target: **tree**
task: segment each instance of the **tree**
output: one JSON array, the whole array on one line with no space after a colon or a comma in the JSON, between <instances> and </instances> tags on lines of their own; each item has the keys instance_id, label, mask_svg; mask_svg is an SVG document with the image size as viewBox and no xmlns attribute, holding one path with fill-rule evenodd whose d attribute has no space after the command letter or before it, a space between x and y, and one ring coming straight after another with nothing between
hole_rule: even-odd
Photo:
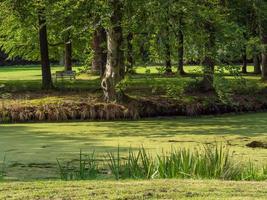
<instances>
[{"instance_id":1,"label":"tree","mask_svg":"<svg viewBox=\"0 0 267 200\"><path fill-rule=\"evenodd\" d=\"M260 35L262 46L262 78L263 80L267 80L267 2L263 0L258 0L257 2L259 18L260 30Z\"/></svg>"},{"instance_id":2,"label":"tree","mask_svg":"<svg viewBox=\"0 0 267 200\"><path fill-rule=\"evenodd\" d=\"M47 90L53 88L53 84L52 80L50 64L48 48L47 31L45 12L45 7L41 7L39 8L38 9L39 30L39 35L40 53L41 57L42 73L42 88Z\"/></svg>"},{"instance_id":3,"label":"tree","mask_svg":"<svg viewBox=\"0 0 267 200\"><path fill-rule=\"evenodd\" d=\"M175 35L176 40L174 42L177 46L177 61L178 59L177 73L180 75L184 75L186 74L184 70L185 50L185 40L186 36L191 37L190 32L187 33L187 26L190 26L190 20L191 22L194 18L194 10L195 6L193 1L181 0L179 1L175 1L175 2L171 4L171 27Z\"/></svg>"},{"instance_id":4,"label":"tree","mask_svg":"<svg viewBox=\"0 0 267 200\"><path fill-rule=\"evenodd\" d=\"M65 63L64 61L65 67L65 71L72 71L72 42L70 37L69 34L68 35L65 39L64 45L65 47L65 53L64 51L65 55L64 57Z\"/></svg>"},{"instance_id":5,"label":"tree","mask_svg":"<svg viewBox=\"0 0 267 200\"><path fill-rule=\"evenodd\" d=\"M183 75L185 75L186 74L184 70L184 26L185 28L184 21L184 17L183 13L180 13L179 20L179 27L177 39L178 47L178 71L177 69L178 74Z\"/></svg>"},{"instance_id":6,"label":"tree","mask_svg":"<svg viewBox=\"0 0 267 200\"><path fill-rule=\"evenodd\" d=\"M0 43L5 51L8 52L10 57L14 57L19 56L26 59L31 59L40 58L41 62L42 70L42 88L47 90L53 88L52 78L50 65L48 45L47 26L47 6L50 3L46 1L23 1L12 0L8 1L1 1L1 7L6 9L1 10L3 17L3 24L0 26L5 26L5 29L0 28L2 30L0 34L2 39ZM21 31L12 31L15 29Z\"/></svg>"},{"instance_id":7,"label":"tree","mask_svg":"<svg viewBox=\"0 0 267 200\"><path fill-rule=\"evenodd\" d=\"M106 65L107 55L107 46L106 48L107 42L107 34L105 29L102 25L98 25L95 30L93 35L92 44L93 55L92 68L92 73L100 75L102 77L104 74Z\"/></svg>"},{"instance_id":8,"label":"tree","mask_svg":"<svg viewBox=\"0 0 267 200\"><path fill-rule=\"evenodd\" d=\"M111 14L107 36L108 47L107 62L105 72L101 83L104 94L104 99L107 101L115 101L119 99L119 94L117 94L116 89L117 84L123 79L125 70L124 62L123 43L122 21L123 13L123 2L120 0L109 0L108 2L111 10Z\"/></svg>"},{"instance_id":9,"label":"tree","mask_svg":"<svg viewBox=\"0 0 267 200\"><path fill-rule=\"evenodd\" d=\"M216 52L215 46L216 38L216 31L214 22L212 20L210 21L206 20L208 21L204 22L204 29L207 35L207 39L205 42L204 46L205 50L204 49L205 54L202 63L204 67L204 77L202 82L202 86L205 91L208 91L213 89L214 70L215 66L215 57L214 59Z\"/></svg>"}]
</instances>

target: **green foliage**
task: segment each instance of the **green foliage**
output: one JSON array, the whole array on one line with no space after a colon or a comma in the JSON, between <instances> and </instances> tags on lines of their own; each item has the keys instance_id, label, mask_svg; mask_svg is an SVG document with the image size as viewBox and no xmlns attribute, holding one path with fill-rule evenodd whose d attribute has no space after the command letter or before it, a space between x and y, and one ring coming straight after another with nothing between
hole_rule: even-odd
<instances>
[{"instance_id":1,"label":"green foliage","mask_svg":"<svg viewBox=\"0 0 267 200\"><path fill-rule=\"evenodd\" d=\"M116 180L123 179L147 179L160 178L167 179L165 178L200 179L211 179L234 180L253 180L259 181L267 179L266 166L260 167L251 162L246 162L240 163L234 158L234 154L225 146L216 144L217 145L207 145L202 149L195 149L194 151L187 149L172 150L171 152L166 152L162 151L162 154L157 154L154 158L142 147L135 154L130 148L129 151L128 157L122 157L120 148L118 147L116 155L112 152L107 153L107 157L108 169L115 178ZM71 172L67 174L65 169L59 164L60 172L61 170L61 177L65 180L71 179L76 177L75 174L79 174L78 178L88 178L87 171L83 163L81 168L77 173L75 169L71 169L67 164L67 169ZM90 161L92 163L89 172L93 171L94 175L99 172L95 167L96 158L92 157L91 156Z\"/></svg>"},{"instance_id":2,"label":"green foliage","mask_svg":"<svg viewBox=\"0 0 267 200\"><path fill-rule=\"evenodd\" d=\"M232 98L233 92L230 81L225 78L222 74L222 72L215 76L214 83L213 83L216 93L218 97L221 102L227 105L233 105L233 101Z\"/></svg>"},{"instance_id":3,"label":"green foliage","mask_svg":"<svg viewBox=\"0 0 267 200\"><path fill-rule=\"evenodd\" d=\"M114 153L108 153L108 163L109 169L114 176L115 176L116 180L123 179L131 178L134 179L149 179L153 177L154 170L155 166L154 162L152 158L146 151L144 148L140 148L137 153L134 153L132 149L129 149L129 153L127 158L124 158L120 156L120 148L118 147L116 157Z\"/></svg>"},{"instance_id":4,"label":"green foliage","mask_svg":"<svg viewBox=\"0 0 267 200\"><path fill-rule=\"evenodd\" d=\"M233 100L233 96L236 95L258 95L261 91L263 89L257 82L253 81L249 81L241 75L241 74L238 67L228 66L224 66L219 68L218 72L215 76L214 83L213 83L216 93L218 97L221 102L227 105L233 106L237 105L238 102L234 102ZM227 79L225 76L225 71L229 71L230 75L234 78L232 79Z\"/></svg>"},{"instance_id":5,"label":"green foliage","mask_svg":"<svg viewBox=\"0 0 267 200\"><path fill-rule=\"evenodd\" d=\"M125 78L120 81L116 86L116 88L115 88L117 93L124 93L128 87L129 86L130 76L128 75L126 76L125 77Z\"/></svg>"},{"instance_id":6,"label":"green foliage","mask_svg":"<svg viewBox=\"0 0 267 200\"><path fill-rule=\"evenodd\" d=\"M182 98L184 94L185 90L185 89L187 86L188 85L184 82L180 83L182 84L168 84L166 87L166 95L171 98L178 100Z\"/></svg>"},{"instance_id":7,"label":"green foliage","mask_svg":"<svg viewBox=\"0 0 267 200\"><path fill-rule=\"evenodd\" d=\"M98 173L99 173L99 167L97 164L95 155L94 151L92 154L83 154L81 150L80 152L79 161L65 162L67 163L61 163L59 159L57 159L58 166L59 172L61 179L66 181L69 180L83 180L94 179L96 178Z\"/></svg>"},{"instance_id":8,"label":"green foliage","mask_svg":"<svg viewBox=\"0 0 267 200\"><path fill-rule=\"evenodd\" d=\"M108 155L108 165L111 172L115 177L117 181L118 180L122 177L121 176L122 172L123 174L123 167L124 167L122 163L122 158L120 156L120 148L118 147L117 151L117 155L115 156L116 155L112 152L110 152L106 155Z\"/></svg>"}]
</instances>

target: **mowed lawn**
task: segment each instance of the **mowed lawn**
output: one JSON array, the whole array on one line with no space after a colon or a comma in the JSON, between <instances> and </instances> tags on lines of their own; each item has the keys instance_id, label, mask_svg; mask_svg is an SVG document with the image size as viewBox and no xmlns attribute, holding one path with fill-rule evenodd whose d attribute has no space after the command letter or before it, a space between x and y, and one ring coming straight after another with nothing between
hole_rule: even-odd
<instances>
[{"instance_id":1,"label":"mowed lawn","mask_svg":"<svg viewBox=\"0 0 267 200\"><path fill-rule=\"evenodd\" d=\"M112 151L116 151L119 145L122 152L126 154L129 147L134 150L143 146L152 153L160 153L164 150L169 150L172 148L189 148L202 147L207 144L223 143L229 146L239 160L254 161L258 164L266 164L267 158L267 149L251 149L245 145L253 141L260 141L267 142L267 113L260 113L258 114L232 115L217 117L185 118L185 117L131 121L97 122L80 122L58 123L36 123L16 124L0 125L0 155L5 153L7 162L9 166L7 170L9 178L22 180L29 179L58 178L56 162L56 158L71 160L79 157L79 150L90 153L95 150L97 154L101 157L108 152Z\"/></svg>"},{"instance_id":2,"label":"mowed lawn","mask_svg":"<svg viewBox=\"0 0 267 200\"><path fill-rule=\"evenodd\" d=\"M79 200L101 200L106 199L113 200L124 200L128 199L133 200L160 200L170 200L191 199L195 200L200 199L206 200L223 199L227 200L231 199L236 200L265 200L267 195L267 182L238 182L226 181L204 180L163 180L141 181L136 180L134 181L89 181L67 182L53 181L55 182L32 182L20 183L22 182L6 183L0 184L0 199L7 200L26 200L24 199L30 200L43 199L41 200L55 199L64 200L62 199Z\"/></svg>"},{"instance_id":3,"label":"mowed lawn","mask_svg":"<svg viewBox=\"0 0 267 200\"><path fill-rule=\"evenodd\" d=\"M36 65L32 65L28 66L8 66L0 67L0 85L5 84L5 90L9 92L30 92L28 91L40 92L41 84L41 67ZM129 88L144 88L144 86L148 87L157 86L166 86L166 84L181 84L181 82L193 80L192 78L188 77L165 77L158 74L160 70L158 70L159 68L164 69L164 66L149 66L147 67L141 66L135 68L137 75L131 77L129 81ZM67 91L71 90L80 91L87 91L94 92L100 89L100 80L98 76L96 76L84 73L78 73L78 74L77 79L72 81L68 80L62 80L60 79L56 82L53 76L54 83L57 89ZM201 66L185 66L185 71L190 74L196 74L200 75L202 68ZM252 74L244 76L250 80L259 82L260 78L261 77ZM61 71L65 69L61 66L51 66L52 74L53 74L57 71ZM85 68L82 66L76 66L72 68L77 72ZM248 66L248 72L253 72L253 66ZM176 67L173 67L173 72L177 71ZM227 70L225 74L228 74Z\"/></svg>"}]
</instances>

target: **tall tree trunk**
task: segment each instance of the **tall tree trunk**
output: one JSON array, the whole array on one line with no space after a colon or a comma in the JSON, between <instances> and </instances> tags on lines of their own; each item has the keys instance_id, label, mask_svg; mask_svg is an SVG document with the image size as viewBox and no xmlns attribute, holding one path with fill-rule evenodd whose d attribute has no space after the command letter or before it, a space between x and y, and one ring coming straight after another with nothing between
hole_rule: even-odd
<instances>
[{"instance_id":1,"label":"tall tree trunk","mask_svg":"<svg viewBox=\"0 0 267 200\"><path fill-rule=\"evenodd\" d=\"M179 75L184 75L186 74L184 70L184 37L183 30L184 26L183 21L183 17L182 14L179 18L179 23L178 40L178 71L177 69Z\"/></svg>"},{"instance_id":2,"label":"tall tree trunk","mask_svg":"<svg viewBox=\"0 0 267 200\"><path fill-rule=\"evenodd\" d=\"M149 52L146 46L147 38L148 37L148 33L144 33L140 46L140 53L143 64L146 64L149 60Z\"/></svg>"},{"instance_id":3,"label":"tall tree trunk","mask_svg":"<svg viewBox=\"0 0 267 200\"><path fill-rule=\"evenodd\" d=\"M103 77L105 70L107 59L107 35L106 31L103 26L98 26L95 31L94 34L92 44L92 48L94 53L93 58L91 72L94 74L101 75L99 76Z\"/></svg>"},{"instance_id":4,"label":"tall tree trunk","mask_svg":"<svg viewBox=\"0 0 267 200\"><path fill-rule=\"evenodd\" d=\"M247 73L247 56L246 49L247 49L245 45L243 49L242 60L243 60L242 73Z\"/></svg>"},{"instance_id":5,"label":"tall tree trunk","mask_svg":"<svg viewBox=\"0 0 267 200\"><path fill-rule=\"evenodd\" d=\"M169 41L168 43L169 39L165 44L165 72L166 74L170 74L172 73L172 69L171 56L171 51Z\"/></svg>"},{"instance_id":6,"label":"tall tree trunk","mask_svg":"<svg viewBox=\"0 0 267 200\"><path fill-rule=\"evenodd\" d=\"M133 33L130 32L127 37L127 70L126 70L128 73L132 73L133 71L134 62L133 53L133 46L132 42L133 38Z\"/></svg>"},{"instance_id":7,"label":"tall tree trunk","mask_svg":"<svg viewBox=\"0 0 267 200\"><path fill-rule=\"evenodd\" d=\"M72 43L69 36L67 38L66 36L65 45L65 57L64 55L65 63L64 61L65 65L65 71L72 71Z\"/></svg>"},{"instance_id":8,"label":"tall tree trunk","mask_svg":"<svg viewBox=\"0 0 267 200\"><path fill-rule=\"evenodd\" d=\"M262 78L263 80L267 80L267 34L263 34L265 35L262 35L262 43L264 47L264 49L262 53Z\"/></svg>"},{"instance_id":9,"label":"tall tree trunk","mask_svg":"<svg viewBox=\"0 0 267 200\"><path fill-rule=\"evenodd\" d=\"M165 58L164 56L165 62L165 73L167 74L171 74L172 72L171 54L170 38L169 33L169 27L167 26L164 32L163 39L164 44L165 48L164 47Z\"/></svg>"},{"instance_id":10,"label":"tall tree trunk","mask_svg":"<svg viewBox=\"0 0 267 200\"><path fill-rule=\"evenodd\" d=\"M107 35L108 49L106 69L103 77L101 85L104 93L104 99L107 101L114 101L119 100L120 96L116 91L116 87L119 82L123 79L125 68L124 64L123 45L123 35L121 23L122 23L123 5L121 0L109 0L112 9L112 13L110 21L110 27Z\"/></svg>"},{"instance_id":11,"label":"tall tree trunk","mask_svg":"<svg viewBox=\"0 0 267 200\"><path fill-rule=\"evenodd\" d=\"M261 42L263 47L262 56L262 79L266 81L267 79L267 11L266 13L267 7L267 2L265 1L258 1L259 10L260 16L260 30Z\"/></svg>"},{"instance_id":12,"label":"tall tree trunk","mask_svg":"<svg viewBox=\"0 0 267 200\"><path fill-rule=\"evenodd\" d=\"M203 61L204 69L204 77L202 83L202 87L204 91L209 91L214 89L213 83L214 81L215 60L214 58L216 50L215 52L215 29L215 28L212 22L206 22L205 27L205 29L208 35L207 40L205 46L205 56Z\"/></svg>"},{"instance_id":13,"label":"tall tree trunk","mask_svg":"<svg viewBox=\"0 0 267 200\"><path fill-rule=\"evenodd\" d=\"M52 89L53 88L53 84L52 80L50 64L49 55L48 45L47 34L47 30L45 13L45 9L39 9L38 13L39 27L39 34L40 52L41 57L42 73L42 88L46 90Z\"/></svg>"},{"instance_id":14,"label":"tall tree trunk","mask_svg":"<svg viewBox=\"0 0 267 200\"><path fill-rule=\"evenodd\" d=\"M254 67L254 73L257 74L261 74L261 62L260 55L255 54L253 57Z\"/></svg>"}]
</instances>

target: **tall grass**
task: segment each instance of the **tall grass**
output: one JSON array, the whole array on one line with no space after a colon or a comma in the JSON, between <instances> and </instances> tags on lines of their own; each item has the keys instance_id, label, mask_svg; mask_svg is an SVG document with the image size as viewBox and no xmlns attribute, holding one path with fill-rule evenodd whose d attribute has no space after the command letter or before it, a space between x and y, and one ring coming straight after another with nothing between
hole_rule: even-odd
<instances>
[{"instance_id":1,"label":"tall grass","mask_svg":"<svg viewBox=\"0 0 267 200\"><path fill-rule=\"evenodd\" d=\"M5 165L6 161L6 156L4 155L3 159L0 163L0 181L4 179L6 167L6 163Z\"/></svg>"},{"instance_id":2,"label":"tall grass","mask_svg":"<svg viewBox=\"0 0 267 200\"><path fill-rule=\"evenodd\" d=\"M62 163L58 158L57 160L59 171L60 176L62 180L82 180L95 179L97 176L99 168L97 163L96 161L95 154L94 152L90 154L83 154L81 150L80 152L79 159L78 161L74 161Z\"/></svg>"},{"instance_id":3,"label":"tall grass","mask_svg":"<svg viewBox=\"0 0 267 200\"><path fill-rule=\"evenodd\" d=\"M138 179L169 178L211 179L234 180L254 180L258 181L263 180L267 180L267 165L264 167L260 167L251 162L238 162L234 155L228 148L222 145L209 145L196 150L181 149L177 150L173 149L169 152L162 151L162 153L155 156L153 156L146 151L143 147L135 152L130 148L129 151L128 156L121 156L121 151L118 146L117 152L108 152L105 161L107 164L103 165L116 180L123 179ZM89 176L86 174L94 174L94 178L100 175L97 166L95 157L91 157L89 162L93 163L92 172L90 171L90 167L84 167L83 161L80 167L78 179L85 179ZM64 170L59 170L63 172L61 176L64 180L68 179L64 173L67 172L71 174L72 170L68 171ZM59 164L59 169L67 169L68 167L63 167ZM79 160L82 160L81 155ZM67 175L68 178L71 175Z\"/></svg>"},{"instance_id":4,"label":"tall grass","mask_svg":"<svg viewBox=\"0 0 267 200\"><path fill-rule=\"evenodd\" d=\"M114 155L114 153L108 153L108 163L109 169L113 175L114 175L117 180L121 178L143 179L148 179L152 178L155 172L155 165L153 157L149 154L147 152L144 148L140 148L135 154L131 148L129 149L128 158L120 157L120 149L118 148L117 152L117 156Z\"/></svg>"}]
</instances>

